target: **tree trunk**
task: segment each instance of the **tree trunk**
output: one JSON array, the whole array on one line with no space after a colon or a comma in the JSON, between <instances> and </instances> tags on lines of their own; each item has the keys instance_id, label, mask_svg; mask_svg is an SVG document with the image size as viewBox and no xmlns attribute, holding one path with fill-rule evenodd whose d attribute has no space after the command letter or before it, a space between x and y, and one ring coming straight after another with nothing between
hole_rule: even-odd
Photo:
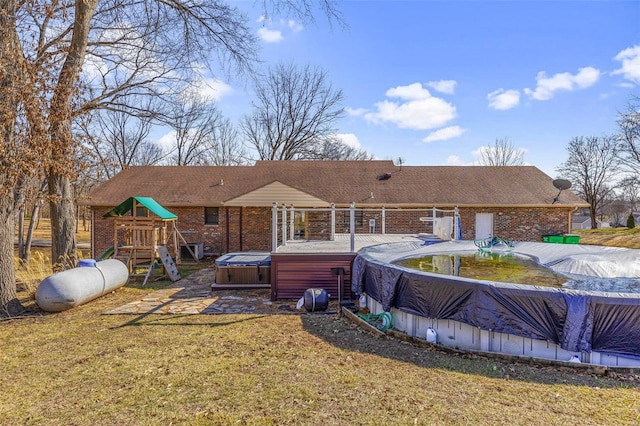
<instances>
[{"instance_id":1,"label":"tree trunk","mask_svg":"<svg viewBox=\"0 0 640 426\"><path fill-rule=\"evenodd\" d=\"M67 55L59 76L50 107L50 124L49 131L51 147L51 161L48 174L51 213L52 249L52 261L55 269L63 269L75 266L77 258L75 234L75 218L74 199L71 182L74 172L73 166L75 153L72 132L72 102L75 88L78 81L87 46L91 20L95 11L98 0L75 0L75 16L72 36Z\"/></svg>"},{"instance_id":2,"label":"tree trunk","mask_svg":"<svg viewBox=\"0 0 640 426\"><path fill-rule=\"evenodd\" d=\"M18 255L20 259L24 259L25 240L24 237L24 209L23 207L18 210L18 227L17 231L18 247Z\"/></svg>"},{"instance_id":3,"label":"tree trunk","mask_svg":"<svg viewBox=\"0 0 640 426\"><path fill-rule=\"evenodd\" d=\"M47 182L45 179L41 184L37 195L34 201L31 213L31 217L25 241L24 256L20 256L24 263L28 265L31 249L33 238L34 229L37 229L39 223L40 217L40 209L42 201L40 197L43 192L47 189Z\"/></svg>"},{"instance_id":4,"label":"tree trunk","mask_svg":"<svg viewBox=\"0 0 640 426\"><path fill-rule=\"evenodd\" d=\"M15 53L19 51L19 42L16 30L15 21L17 8L15 0L0 0L0 100L0 166L0 316L7 316L16 314L23 310L22 306L17 298L13 249L13 239L15 228L15 191L17 179L11 156L15 141L16 121L20 88L20 57Z\"/></svg>"},{"instance_id":5,"label":"tree trunk","mask_svg":"<svg viewBox=\"0 0 640 426\"><path fill-rule=\"evenodd\" d=\"M17 293L15 279L15 269L13 253L13 232L0 232L0 316L5 317L15 315L24 310L17 297ZM15 216L12 196L0 197L0 221L3 225L5 230L11 230L15 229Z\"/></svg>"},{"instance_id":6,"label":"tree trunk","mask_svg":"<svg viewBox=\"0 0 640 426\"><path fill-rule=\"evenodd\" d=\"M55 271L68 269L76 266L77 258L75 232L75 214L73 197L70 180L67 176L51 173L48 178L49 186L49 194L55 197L50 203L51 219L52 245L52 260Z\"/></svg>"},{"instance_id":7,"label":"tree trunk","mask_svg":"<svg viewBox=\"0 0 640 426\"><path fill-rule=\"evenodd\" d=\"M591 229L597 229L597 222L596 207L593 202L592 202L589 209L590 213L591 223Z\"/></svg>"},{"instance_id":8,"label":"tree trunk","mask_svg":"<svg viewBox=\"0 0 640 426\"><path fill-rule=\"evenodd\" d=\"M22 259L27 265L30 259L30 255L31 247L33 239L33 233L35 226L39 220L40 202L38 198L33 207L30 220L25 243L24 257Z\"/></svg>"}]
</instances>

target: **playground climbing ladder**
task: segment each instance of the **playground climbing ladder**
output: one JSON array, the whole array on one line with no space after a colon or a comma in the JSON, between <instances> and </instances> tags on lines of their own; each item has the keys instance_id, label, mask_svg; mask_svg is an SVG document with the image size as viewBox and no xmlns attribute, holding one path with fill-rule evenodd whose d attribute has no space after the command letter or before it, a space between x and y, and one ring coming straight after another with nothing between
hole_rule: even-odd
<instances>
[{"instance_id":1,"label":"playground climbing ladder","mask_svg":"<svg viewBox=\"0 0 640 426\"><path fill-rule=\"evenodd\" d=\"M167 250L166 246L157 246L157 253L161 260L168 275L173 282L177 281L181 279L181 277L172 257ZM153 268L153 263L152 263L146 276L143 285L145 285L147 280L150 275Z\"/></svg>"}]
</instances>

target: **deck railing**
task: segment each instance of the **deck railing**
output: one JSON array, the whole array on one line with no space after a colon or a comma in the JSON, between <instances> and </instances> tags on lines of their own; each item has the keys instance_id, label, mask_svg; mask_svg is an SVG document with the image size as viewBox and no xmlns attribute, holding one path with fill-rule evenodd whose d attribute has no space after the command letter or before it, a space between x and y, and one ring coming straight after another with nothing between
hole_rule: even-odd
<instances>
[{"instance_id":1,"label":"deck railing","mask_svg":"<svg viewBox=\"0 0 640 426\"><path fill-rule=\"evenodd\" d=\"M425 215L419 218L420 222L430 223L433 231L437 230L451 235L437 235L443 239L461 239L460 220L459 211L457 205L452 209L441 209L436 207L416 209L410 208L360 207L356 208L355 202L350 203L350 207L337 207L332 203L330 207L310 208L297 208L292 205L288 206L283 202L281 206L274 202L272 208L272 252L277 252L279 239L277 230L281 229L282 245L286 246L288 241L295 240L295 227L294 218L296 212L330 212L330 231L329 240L334 242L336 233L336 212L349 212L350 251L355 252L356 216L356 211L369 212L380 212L380 233L384 236L387 232L387 213L392 212L419 212L424 211ZM451 227L443 227L441 222L442 216L438 218L438 214L452 214L453 222ZM369 234L377 234L375 219L369 219Z\"/></svg>"}]
</instances>

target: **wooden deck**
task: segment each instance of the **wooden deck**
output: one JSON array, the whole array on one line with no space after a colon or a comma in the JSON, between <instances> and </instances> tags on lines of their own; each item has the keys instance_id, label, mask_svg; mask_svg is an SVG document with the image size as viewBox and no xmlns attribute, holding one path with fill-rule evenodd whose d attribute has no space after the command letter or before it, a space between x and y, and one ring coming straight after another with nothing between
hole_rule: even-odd
<instances>
[{"instance_id":1,"label":"wooden deck","mask_svg":"<svg viewBox=\"0 0 640 426\"><path fill-rule=\"evenodd\" d=\"M336 234L334 241L308 240L288 240L285 245L278 246L277 253L346 253L350 252L350 234ZM425 235L411 234L354 234L354 253L362 248L374 245L413 241L423 241L425 237L430 237Z\"/></svg>"},{"instance_id":2,"label":"wooden deck","mask_svg":"<svg viewBox=\"0 0 640 426\"><path fill-rule=\"evenodd\" d=\"M303 297L306 290L312 288L323 288L333 300L351 301L354 297L351 291L351 272L353 260L361 248L374 245L414 241L424 241L428 236L414 234L410 235L404 234L356 234L354 252L350 251L351 239L349 234L336 234L334 241L301 240L287 241L286 245L279 246L277 252L270 253L270 276L271 300L296 299ZM212 289L221 288L247 288L268 287L269 279L255 279L255 272L252 276L238 275L236 280L226 270L220 270Z\"/></svg>"}]
</instances>

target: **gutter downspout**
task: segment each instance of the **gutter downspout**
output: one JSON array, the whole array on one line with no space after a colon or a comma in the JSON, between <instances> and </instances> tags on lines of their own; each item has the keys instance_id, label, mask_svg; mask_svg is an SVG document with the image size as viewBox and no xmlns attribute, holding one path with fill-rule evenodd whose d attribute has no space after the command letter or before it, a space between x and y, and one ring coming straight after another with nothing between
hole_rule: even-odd
<instances>
[{"instance_id":1,"label":"gutter downspout","mask_svg":"<svg viewBox=\"0 0 640 426\"><path fill-rule=\"evenodd\" d=\"M243 251L243 208L241 205L239 215L239 243L240 251Z\"/></svg>"},{"instance_id":2,"label":"gutter downspout","mask_svg":"<svg viewBox=\"0 0 640 426\"><path fill-rule=\"evenodd\" d=\"M230 253L230 222L229 207L225 207L226 227L226 253Z\"/></svg>"},{"instance_id":3,"label":"gutter downspout","mask_svg":"<svg viewBox=\"0 0 640 426\"><path fill-rule=\"evenodd\" d=\"M578 206L574 206L573 208L574 209L570 211L568 215L568 233L571 233L572 229L572 217L574 213L574 212L578 210Z\"/></svg>"}]
</instances>

